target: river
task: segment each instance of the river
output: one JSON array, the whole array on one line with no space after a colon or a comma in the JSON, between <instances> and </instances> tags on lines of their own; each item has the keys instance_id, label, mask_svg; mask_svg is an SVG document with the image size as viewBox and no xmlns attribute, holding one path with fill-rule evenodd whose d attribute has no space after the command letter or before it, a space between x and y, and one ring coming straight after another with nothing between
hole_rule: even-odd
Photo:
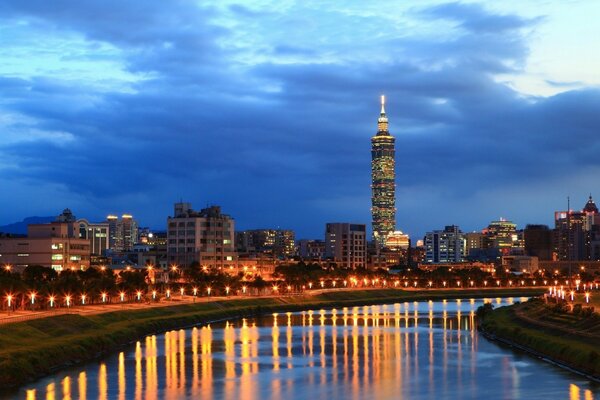
<instances>
[{"instance_id":1,"label":"river","mask_svg":"<svg viewBox=\"0 0 600 400\"><path fill-rule=\"evenodd\" d=\"M130 348L101 360L65 370L25 386L17 392L0 396L4 399L213 399L272 399L283 400L306 399L486 399L563 399L600 400L600 387L575 374L486 340L475 330L475 312L484 300L429 301L275 314L256 318L220 322L205 326L173 331L146 337ZM487 300L499 307L523 299L499 298Z\"/></svg>"}]
</instances>

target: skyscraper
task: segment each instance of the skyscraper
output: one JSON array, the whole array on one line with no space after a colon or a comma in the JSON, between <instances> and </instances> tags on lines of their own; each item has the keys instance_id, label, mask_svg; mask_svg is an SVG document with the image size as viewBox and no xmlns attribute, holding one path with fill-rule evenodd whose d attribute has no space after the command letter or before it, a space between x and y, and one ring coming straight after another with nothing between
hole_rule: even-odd
<instances>
[{"instance_id":1,"label":"skyscraper","mask_svg":"<svg viewBox=\"0 0 600 400\"><path fill-rule=\"evenodd\" d=\"M384 246L387 235L395 230L396 223L395 218L395 138L390 135L388 128L388 120L385 111L385 97L381 95L381 111L378 120L378 130L376 135L371 139L372 147L372 164L371 162L372 176L372 220L373 238L378 249Z\"/></svg>"}]
</instances>

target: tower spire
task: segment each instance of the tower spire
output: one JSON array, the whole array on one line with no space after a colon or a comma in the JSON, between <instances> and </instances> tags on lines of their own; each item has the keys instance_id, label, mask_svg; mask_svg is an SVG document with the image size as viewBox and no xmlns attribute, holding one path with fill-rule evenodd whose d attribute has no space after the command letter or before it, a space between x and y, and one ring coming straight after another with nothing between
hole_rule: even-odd
<instances>
[{"instance_id":1,"label":"tower spire","mask_svg":"<svg viewBox=\"0 0 600 400\"><path fill-rule=\"evenodd\" d=\"M385 95L381 95L381 114L385 114Z\"/></svg>"}]
</instances>

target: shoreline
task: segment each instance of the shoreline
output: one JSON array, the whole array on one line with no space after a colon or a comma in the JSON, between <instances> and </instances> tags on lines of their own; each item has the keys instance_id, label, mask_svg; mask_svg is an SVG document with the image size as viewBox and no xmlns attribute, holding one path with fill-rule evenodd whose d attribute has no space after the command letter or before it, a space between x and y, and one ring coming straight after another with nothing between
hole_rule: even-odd
<instances>
[{"instance_id":1,"label":"shoreline","mask_svg":"<svg viewBox=\"0 0 600 400\"><path fill-rule=\"evenodd\" d=\"M0 366L0 390L7 391L61 370L104 357L149 335L158 334L174 329L182 329L218 321L259 316L275 312L289 312L320 308L330 308L372 305L394 302L421 301L452 299L534 296L542 293L544 289L500 289L422 292L391 289L322 293L310 296L299 296L260 298L249 298L201 303L177 305L140 310L125 310L93 315L68 314L5 325L0 334ZM12 342L16 345L14 349L4 348Z\"/></svg>"},{"instance_id":2,"label":"shoreline","mask_svg":"<svg viewBox=\"0 0 600 400\"><path fill-rule=\"evenodd\" d=\"M536 307L534 302L526 302L496 309L485 315L478 323L478 329L486 339L508 346L538 359L579 375L593 382L600 383L600 360L596 351L597 344L586 341L577 336L577 330L571 335L565 335L566 325L571 324L569 323L542 326L529 324L519 318L516 310L522 311L528 307Z\"/></svg>"},{"instance_id":3,"label":"shoreline","mask_svg":"<svg viewBox=\"0 0 600 400\"><path fill-rule=\"evenodd\" d=\"M505 338L496 335L479 328L479 332L487 339L490 341L499 343L524 353L531 357L533 357L558 367L581 376L593 382L600 383L600 376L591 375L582 370L576 368L546 355L528 347L524 346Z\"/></svg>"}]
</instances>

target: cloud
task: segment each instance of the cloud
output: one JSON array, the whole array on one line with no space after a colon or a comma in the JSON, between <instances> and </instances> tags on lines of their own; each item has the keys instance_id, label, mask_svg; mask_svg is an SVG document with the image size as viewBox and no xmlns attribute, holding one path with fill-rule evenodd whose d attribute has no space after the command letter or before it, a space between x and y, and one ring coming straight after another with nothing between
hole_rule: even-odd
<instances>
[{"instance_id":1,"label":"cloud","mask_svg":"<svg viewBox=\"0 0 600 400\"><path fill-rule=\"evenodd\" d=\"M335 220L369 222L370 138L375 133L379 94L386 93L392 132L397 138L398 227L415 235L451 223L462 224L459 212L472 211L465 223L488 222L491 208L480 205L493 193L509 214L532 216L520 224L550 219L553 208L514 201L515 186L526 192L523 181L538 181L562 187L567 174L587 173L597 167L600 91L593 89L571 91L548 98L525 97L495 79L497 74L521 70L529 55L526 31L541 21L512 14L496 14L481 6L449 3L405 14L411 24L455 20L460 30L437 35L407 34L402 22L390 23L385 15L327 11L328 21L313 20L306 39L290 33L304 29L302 22L320 13L309 2L292 9L240 6L204 7L188 2L68 2L3 2L0 7L0 19L47 27L58 41L66 33L79 35L89 46L77 59L94 61L95 50L108 46L117 51L101 53L137 78L126 83L126 90L101 88L74 75L72 80L46 73L0 77L0 111L19 117L0 121L0 129L31 137L31 141L0 141L0 156L11 160L11 167L0 168L0 180L42 197L46 186L54 185L52 210L31 210L31 214L53 214L77 200L77 216L103 218L108 211L131 211L147 224L161 229L173 202L183 198L198 207L216 202L236 218L240 228L280 226L298 230L300 236L321 236L324 222ZM0 202L3 210L10 210L16 200L6 196ZM22 219L7 211L0 218L4 222ZM543 189L539 188L525 197L531 199ZM63 132L70 140L58 143ZM554 186L548 196L559 196Z\"/></svg>"}]
</instances>

